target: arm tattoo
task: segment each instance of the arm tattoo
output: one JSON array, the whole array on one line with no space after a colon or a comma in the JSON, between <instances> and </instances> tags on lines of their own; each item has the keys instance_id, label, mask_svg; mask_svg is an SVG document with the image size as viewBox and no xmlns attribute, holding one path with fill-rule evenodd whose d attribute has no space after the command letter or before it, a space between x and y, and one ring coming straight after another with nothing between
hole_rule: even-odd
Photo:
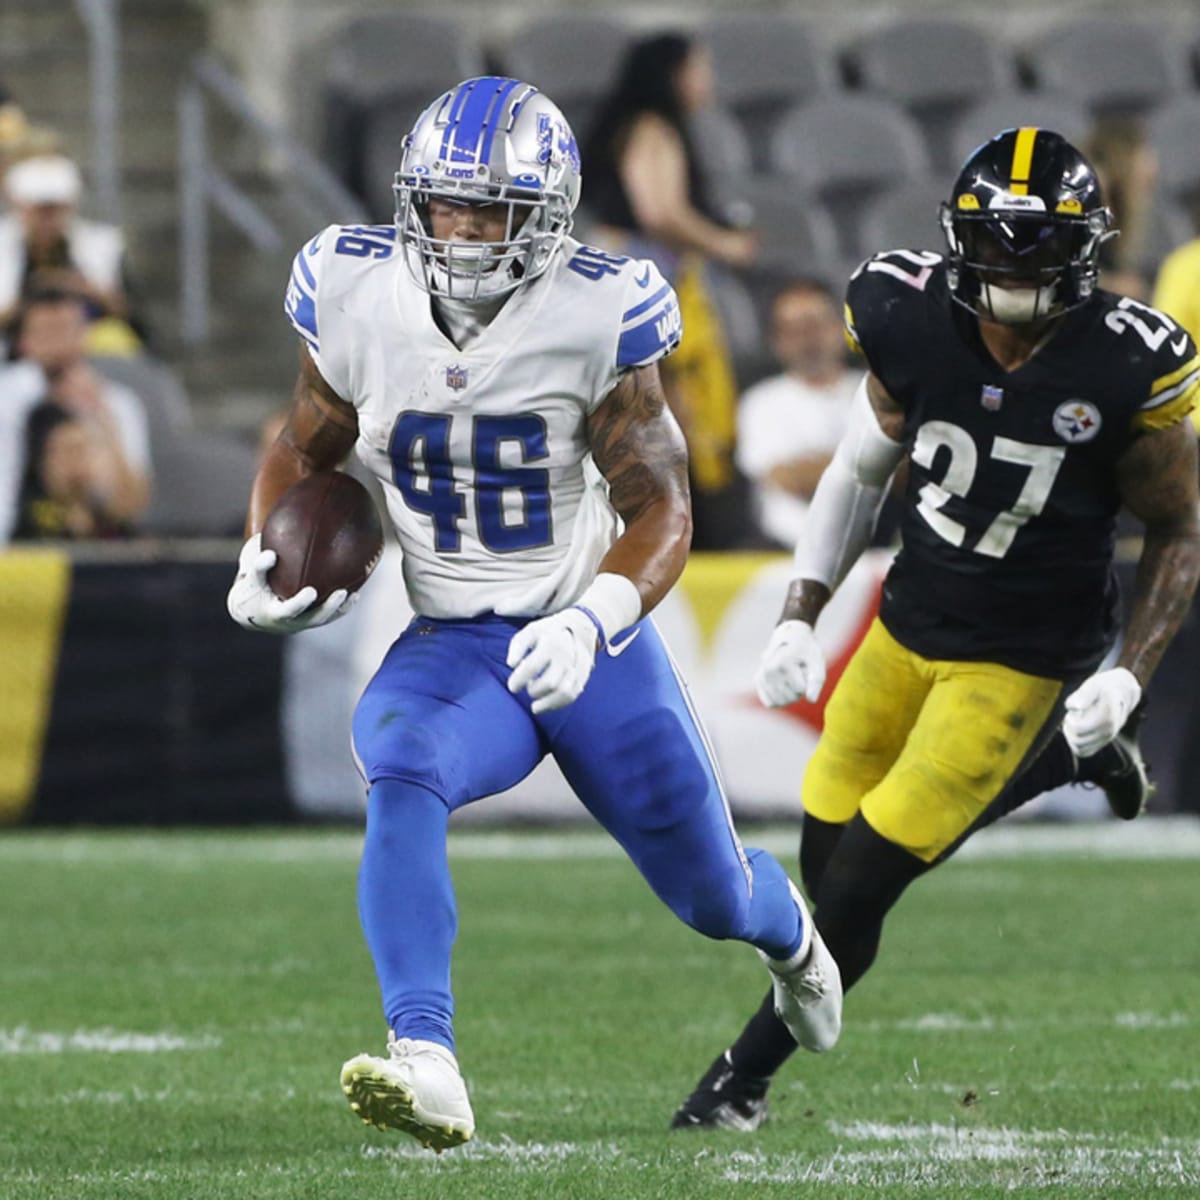
<instances>
[{"instance_id":1,"label":"arm tattoo","mask_svg":"<svg viewBox=\"0 0 1200 1200\"><path fill-rule=\"evenodd\" d=\"M1118 482L1124 499L1131 511L1145 522L1143 549L1138 565L1133 602L1126 637L1119 660L1145 686L1186 616L1200 576L1200 523L1196 441L1189 422L1184 422L1138 438L1118 463Z\"/></svg>"},{"instance_id":2,"label":"arm tattoo","mask_svg":"<svg viewBox=\"0 0 1200 1200\"><path fill-rule=\"evenodd\" d=\"M297 383L292 406L279 439L280 443L296 458L311 470L327 469L340 463L352 448L357 434L356 421L348 417L316 394L303 377Z\"/></svg>"},{"instance_id":3,"label":"arm tattoo","mask_svg":"<svg viewBox=\"0 0 1200 1200\"><path fill-rule=\"evenodd\" d=\"M688 503L687 454L683 435L668 409L656 367L635 369L614 388L589 419L589 437L594 460L609 484L611 503L628 527L651 506L667 498Z\"/></svg>"},{"instance_id":4,"label":"arm tattoo","mask_svg":"<svg viewBox=\"0 0 1200 1200\"><path fill-rule=\"evenodd\" d=\"M343 461L352 448L357 436L357 415L353 407L334 393L319 372L310 355L301 346L300 355L300 371L293 393L293 403L278 442L308 470L328 469Z\"/></svg>"}]
</instances>

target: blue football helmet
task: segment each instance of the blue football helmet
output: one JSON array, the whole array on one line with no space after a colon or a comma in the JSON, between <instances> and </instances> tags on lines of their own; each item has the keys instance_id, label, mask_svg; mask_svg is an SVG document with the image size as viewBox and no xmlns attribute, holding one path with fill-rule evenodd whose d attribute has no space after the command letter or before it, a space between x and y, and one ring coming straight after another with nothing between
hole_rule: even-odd
<instances>
[{"instance_id":1,"label":"blue football helmet","mask_svg":"<svg viewBox=\"0 0 1200 1200\"><path fill-rule=\"evenodd\" d=\"M466 300L502 296L526 285L545 272L572 226L580 191L580 156L574 133L558 108L533 86L507 77L480 77L467 80L446 92L425 110L403 142L402 162L394 183L398 237L414 279L426 292ZM463 242L434 238L428 208L433 198L453 203L509 205L506 239L495 242Z\"/></svg>"}]
</instances>

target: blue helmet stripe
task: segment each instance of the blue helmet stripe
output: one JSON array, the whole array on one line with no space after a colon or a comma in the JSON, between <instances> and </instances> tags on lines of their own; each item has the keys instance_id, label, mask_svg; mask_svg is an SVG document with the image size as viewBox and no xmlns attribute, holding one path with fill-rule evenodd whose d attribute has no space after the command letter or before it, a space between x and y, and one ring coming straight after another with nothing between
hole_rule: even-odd
<instances>
[{"instance_id":1,"label":"blue helmet stripe","mask_svg":"<svg viewBox=\"0 0 1200 1200\"><path fill-rule=\"evenodd\" d=\"M453 126L452 144L450 148L450 160L457 162L480 162L480 142L485 132L497 91L510 81L501 77L483 77L472 81L457 121Z\"/></svg>"},{"instance_id":2,"label":"blue helmet stripe","mask_svg":"<svg viewBox=\"0 0 1200 1200\"><path fill-rule=\"evenodd\" d=\"M493 143L506 100L509 96L519 85L519 81L509 78L497 92L492 106L485 119L485 131L483 144L479 154L479 161L485 163L490 159Z\"/></svg>"},{"instance_id":3,"label":"blue helmet stripe","mask_svg":"<svg viewBox=\"0 0 1200 1200\"><path fill-rule=\"evenodd\" d=\"M441 146L441 156L443 160L449 155L450 140L454 136L461 111L467 99L477 83L477 80L471 80L460 87L455 95L443 134Z\"/></svg>"}]
</instances>

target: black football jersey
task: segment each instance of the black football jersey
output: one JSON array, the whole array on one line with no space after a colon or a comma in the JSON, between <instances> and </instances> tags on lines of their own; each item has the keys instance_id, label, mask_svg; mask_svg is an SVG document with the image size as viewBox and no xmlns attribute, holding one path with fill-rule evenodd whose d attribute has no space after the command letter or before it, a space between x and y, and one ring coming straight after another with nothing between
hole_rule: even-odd
<instances>
[{"instance_id":1,"label":"black football jersey","mask_svg":"<svg viewBox=\"0 0 1200 1200\"><path fill-rule=\"evenodd\" d=\"M877 255L862 265L849 281L846 306L847 336L905 414L905 438L911 461L901 526L902 546L885 582L880 618L899 642L928 658L990 660L1039 676L1066 678L1094 668L1115 636L1118 598L1112 560L1119 499L1114 466L1137 433L1173 423L1191 411L1200 389L1200 360L1190 337L1163 312L1100 290L1083 305L1057 320L1048 339L1025 365L1006 372L985 348L975 318L949 295L944 259L932 252L899 250Z\"/></svg>"}]
</instances>

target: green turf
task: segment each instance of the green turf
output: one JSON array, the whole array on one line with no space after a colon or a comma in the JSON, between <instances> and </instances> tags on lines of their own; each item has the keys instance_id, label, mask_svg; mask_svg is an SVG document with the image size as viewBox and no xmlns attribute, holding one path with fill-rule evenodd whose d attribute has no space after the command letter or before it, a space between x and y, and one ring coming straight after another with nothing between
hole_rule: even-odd
<instances>
[{"instance_id":1,"label":"green turf","mask_svg":"<svg viewBox=\"0 0 1200 1200\"><path fill-rule=\"evenodd\" d=\"M353 907L357 843L347 834L11 834L0 837L0 1112L0 1196L5 1200L380 1200L536 1200L765 1197L1200 1196L1200 951L1195 933L1200 863L1103 861L1071 856L953 862L915 887L891 922L879 964L848 1002L846 1031L835 1053L794 1058L774 1091L774 1120L756 1136L666 1134L669 1114L764 990L765 974L747 948L708 943L674 923L622 859L586 853L571 858L462 856L454 864L462 921L456 965L459 1051L477 1112L477 1141L440 1157L356 1122L336 1085L340 1062L358 1051L383 1049L375 986ZM484 835L461 834L457 845L488 848Z\"/></svg>"}]
</instances>

